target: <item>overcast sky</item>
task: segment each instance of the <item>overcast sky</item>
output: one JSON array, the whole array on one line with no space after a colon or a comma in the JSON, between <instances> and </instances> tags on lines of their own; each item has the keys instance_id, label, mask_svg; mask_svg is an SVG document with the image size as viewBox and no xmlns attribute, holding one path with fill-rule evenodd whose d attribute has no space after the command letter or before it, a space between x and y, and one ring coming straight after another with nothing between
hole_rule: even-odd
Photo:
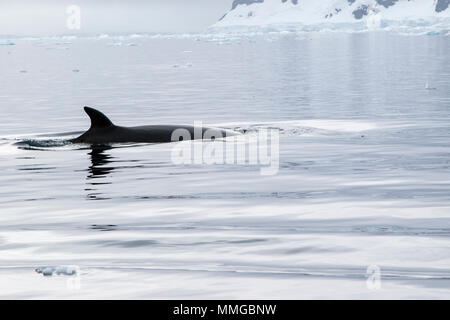
<instances>
[{"instance_id":1,"label":"overcast sky","mask_svg":"<svg viewBox=\"0 0 450 320\"><path fill-rule=\"evenodd\" d=\"M68 0L0 0L0 35L48 35L82 33L86 34L99 33L162 32L199 32L215 22L226 12L231 8L232 0ZM81 11L80 29L67 29L67 22L69 15L66 11L70 5L77 5Z\"/></svg>"}]
</instances>

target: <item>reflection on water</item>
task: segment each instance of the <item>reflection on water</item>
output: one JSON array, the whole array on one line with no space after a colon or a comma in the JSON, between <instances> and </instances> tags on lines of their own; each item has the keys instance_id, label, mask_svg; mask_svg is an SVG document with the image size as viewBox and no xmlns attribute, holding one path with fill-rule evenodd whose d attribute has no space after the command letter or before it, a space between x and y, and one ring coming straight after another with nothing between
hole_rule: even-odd
<instances>
[{"instance_id":1,"label":"reflection on water","mask_svg":"<svg viewBox=\"0 0 450 320\"><path fill-rule=\"evenodd\" d=\"M102 178L106 177L110 172L114 171L114 167L110 166L104 166L113 162L111 159L115 159L111 155L104 152L113 148L111 146L103 145L91 145L91 151L87 154L90 156L91 164L88 169L89 175L88 173L87 179Z\"/></svg>"},{"instance_id":2,"label":"reflection on water","mask_svg":"<svg viewBox=\"0 0 450 320\"><path fill-rule=\"evenodd\" d=\"M90 152L88 152L89 157L90 155L91 164L88 169L88 174L86 178L88 180L87 184L91 186L95 186L111 184L112 183L107 181L97 182L99 181L93 182L92 179L102 179L107 177L115 169L112 165L107 166L115 161L111 160L115 158L108 153L105 152L113 147L106 145L92 145ZM89 192L87 195L87 200L105 200L110 198L103 197L101 192L98 192L98 189L90 187L85 189L85 190Z\"/></svg>"}]
</instances>

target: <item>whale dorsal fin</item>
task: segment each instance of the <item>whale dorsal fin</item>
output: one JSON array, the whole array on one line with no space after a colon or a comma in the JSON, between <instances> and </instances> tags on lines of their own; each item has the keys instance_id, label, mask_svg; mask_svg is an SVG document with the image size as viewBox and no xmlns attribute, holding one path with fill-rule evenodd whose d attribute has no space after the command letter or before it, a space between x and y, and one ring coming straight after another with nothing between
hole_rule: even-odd
<instances>
[{"instance_id":1,"label":"whale dorsal fin","mask_svg":"<svg viewBox=\"0 0 450 320\"><path fill-rule=\"evenodd\" d=\"M87 113L91 120L91 128L104 128L108 127L113 126L113 124L108 117L107 117L101 112L95 109L85 106L84 109L86 113Z\"/></svg>"}]
</instances>

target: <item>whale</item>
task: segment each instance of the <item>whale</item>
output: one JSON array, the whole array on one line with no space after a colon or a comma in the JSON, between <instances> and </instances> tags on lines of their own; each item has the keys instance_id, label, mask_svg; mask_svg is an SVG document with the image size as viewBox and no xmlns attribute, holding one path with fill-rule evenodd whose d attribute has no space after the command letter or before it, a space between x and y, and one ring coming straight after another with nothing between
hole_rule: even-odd
<instances>
[{"instance_id":1,"label":"whale","mask_svg":"<svg viewBox=\"0 0 450 320\"><path fill-rule=\"evenodd\" d=\"M91 122L90 128L77 138L70 140L73 143L99 144L116 143L164 143L187 140L202 139L212 140L231 136L240 135L241 133L235 131L218 128L197 127L188 125L150 125L131 127L127 127L115 125L108 117L98 110L85 105L84 110L90 118Z\"/></svg>"}]
</instances>

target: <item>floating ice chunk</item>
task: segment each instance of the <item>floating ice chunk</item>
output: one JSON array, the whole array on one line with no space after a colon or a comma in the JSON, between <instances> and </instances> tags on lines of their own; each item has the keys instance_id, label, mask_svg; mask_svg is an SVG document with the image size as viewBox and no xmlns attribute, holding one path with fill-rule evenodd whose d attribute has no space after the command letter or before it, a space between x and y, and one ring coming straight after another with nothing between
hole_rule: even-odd
<instances>
[{"instance_id":1,"label":"floating ice chunk","mask_svg":"<svg viewBox=\"0 0 450 320\"><path fill-rule=\"evenodd\" d=\"M97 36L97 39L105 39L109 38L109 35L107 34L101 34Z\"/></svg>"},{"instance_id":2,"label":"floating ice chunk","mask_svg":"<svg viewBox=\"0 0 450 320\"><path fill-rule=\"evenodd\" d=\"M0 45L15 45L15 43L10 40L4 39L0 39Z\"/></svg>"},{"instance_id":3,"label":"floating ice chunk","mask_svg":"<svg viewBox=\"0 0 450 320\"><path fill-rule=\"evenodd\" d=\"M63 275L70 275L68 276L76 275L80 273L80 268L77 266L73 265L69 265L67 266L49 266L39 267L34 270L38 273L42 273L44 276Z\"/></svg>"},{"instance_id":4,"label":"floating ice chunk","mask_svg":"<svg viewBox=\"0 0 450 320\"><path fill-rule=\"evenodd\" d=\"M435 89L437 88L433 87L430 86L428 80L425 85L425 89L428 90L437 90Z\"/></svg>"},{"instance_id":5,"label":"floating ice chunk","mask_svg":"<svg viewBox=\"0 0 450 320\"><path fill-rule=\"evenodd\" d=\"M110 46L121 46L124 44L122 42L118 41L119 42L114 42L107 44Z\"/></svg>"},{"instance_id":6,"label":"floating ice chunk","mask_svg":"<svg viewBox=\"0 0 450 320\"><path fill-rule=\"evenodd\" d=\"M142 38L146 35L140 34L132 34L128 36L130 39L137 38Z\"/></svg>"}]
</instances>

